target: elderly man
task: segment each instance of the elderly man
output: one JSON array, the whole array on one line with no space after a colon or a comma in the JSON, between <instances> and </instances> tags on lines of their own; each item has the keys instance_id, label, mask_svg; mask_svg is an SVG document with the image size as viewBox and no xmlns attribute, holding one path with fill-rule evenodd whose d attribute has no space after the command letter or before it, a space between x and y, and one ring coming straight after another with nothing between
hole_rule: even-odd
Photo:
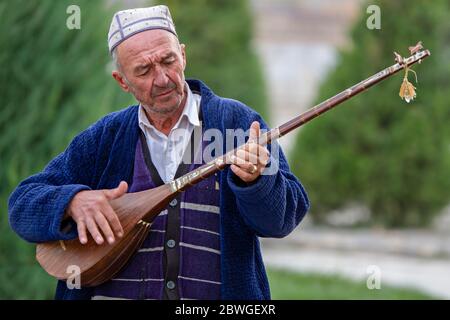
<instances>
[{"instance_id":1,"label":"elderly man","mask_svg":"<svg viewBox=\"0 0 450 320\"><path fill-rule=\"evenodd\" d=\"M271 156L268 149L253 142L266 125L258 114L238 101L222 98L216 95L202 82L197 80L185 80L186 54L184 45L180 44L168 8L164 6L119 11L113 17L108 39L110 52L117 66L112 75L122 89L132 94L140 104L107 115L74 138L66 150L51 161L43 171L23 181L10 196L9 209L11 227L23 238L31 242L41 242L79 238L80 242L94 241L99 245L113 243L124 234L122 226L109 202L127 192L136 192L161 185L198 167L201 163L183 163L185 154L195 156L207 148L203 138L199 141L194 132L216 129L226 137L226 129L250 129L250 140L231 160L230 167L179 194L156 218L144 243L123 269L110 280L94 288L69 289L64 281L57 284L56 299L270 299L269 287L261 255L258 237L285 237L299 224L309 207L307 196L301 184L291 172L281 149ZM263 174L270 164L269 158L278 163L278 169L272 174Z\"/></svg>"}]
</instances>

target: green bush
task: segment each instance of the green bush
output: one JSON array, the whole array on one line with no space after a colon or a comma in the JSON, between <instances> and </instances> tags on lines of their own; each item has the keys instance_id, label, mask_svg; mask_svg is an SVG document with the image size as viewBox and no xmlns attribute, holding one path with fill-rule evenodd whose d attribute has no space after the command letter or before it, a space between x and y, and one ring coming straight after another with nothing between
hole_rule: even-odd
<instances>
[{"instance_id":1,"label":"green bush","mask_svg":"<svg viewBox=\"0 0 450 320\"><path fill-rule=\"evenodd\" d=\"M372 211L372 223L387 226L424 226L450 199L450 110L448 103L450 96L449 86L450 78L450 3L445 0L429 2L418 0L408 0L394 1L381 0L373 2L381 7L381 30L368 30L365 25L368 15L364 14L354 27L352 34L352 50L341 52L337 66L321 87L318 101L324 100L393 63L393 50L405 56L409 55L407 48L420 40L433 54L421 64L412 68L417 71L419 83L415 84L410 74L410 79L417 87L417 99L407 105L398 95L403 73L388 79L368 91L348 101L334 110L306 125L300 132L292 159L294 171L303 179L312 201L312 217L322 222L329 210L341 208L353 202L366 204Z\"/></svg>"},{"instance_id":2,"label":"green bush","mask_svg":"<svg viewBox=\"0 0 450 320\"><path fill-rule=\"evenodd\" d=\"M22 241L10 229L7 219L7 198L21 180L43 169L50 160L63 150L74 136L107 113L121 109L135 102L133 98L120 90L110 75L111 66L107 46L107 33L115 8L102 1L79 0L75 1L32 0L0 1L0 67L0 96L2 104L0 118L0 236L0 298L52 298L56 282L42 270L34 259L35 246ZM262 82L257 64L249 45L250 37L248 10L245 3L236 3L235 8L228 7L228 2L210 1L204 4L216 18L207 20L201 19L191 11L187 14L177 10L185 10L185 3L174 3L178 30L188 46L189 64L188 75L202 79L221 94L242 100L263 110L264 104ZM81 10L81 30L66 29L67 6L77 4ZM222 2L227 9L222 12L227 15L227 19L221 18L221 12L216 12ZM207 32L201 32L193 26L201 24ZM231 58L246 62L233 66ZM192 8L199 10L198 4L193 1ZM216 49L220 53L212 54ZM236 79L231 78L234 72Z\"/></svg>"}]
</instances>

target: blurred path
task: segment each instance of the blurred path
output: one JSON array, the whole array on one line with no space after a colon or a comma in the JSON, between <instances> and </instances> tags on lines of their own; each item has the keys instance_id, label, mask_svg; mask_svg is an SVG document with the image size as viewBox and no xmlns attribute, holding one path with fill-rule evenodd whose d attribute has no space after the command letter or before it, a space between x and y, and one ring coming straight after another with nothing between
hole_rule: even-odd
<instances>
[{"instance_id":1,"label":"blurred path","mask_svg":"<svg viewBox=\"0 0 450 320\"><path fill-rule=\"evenodd\" d=\"M439 298L450 299L450 235L445 233L417 230L394 231L376 230L345 230L326 228L310 228L297 228L291 235L283 239L261 239L264 261L268 266L285 268L302 272L316 272L328 274L339 274L365 283L369 275L367 267L374 265L381 271L381 290L384 284L413 287Z\"/></svg>"},{"instance_id":2,"label":"blurred path","mask_svg":"<svg viewBox=\"0 0 450 320\"><path fill-rule=\"evenodd\" d=\"M270 119L271 127L278 126L294 117L312 106L319 86L329 70L336 64L336 48L348 45L346 32L358 13L360 0L251 0L252 6L255 16L255 46L261 60L265 74L268 88ZM292 133L279 141L288 154L295 139L295 133Z\"/></svg>"}]
</instances>

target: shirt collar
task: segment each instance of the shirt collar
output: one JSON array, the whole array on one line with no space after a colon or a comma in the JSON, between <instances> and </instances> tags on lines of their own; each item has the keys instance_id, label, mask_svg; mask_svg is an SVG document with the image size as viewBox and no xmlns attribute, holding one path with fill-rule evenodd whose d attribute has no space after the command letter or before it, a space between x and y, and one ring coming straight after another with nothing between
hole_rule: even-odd
<instances>
[{"instance_id":1,"label":"shirt collar","mask_svg":"<svg viewBox=\"0 0 450 320\"><path fill-rule=\"evenodd\" d=\"M199 100L195 98L192 92L187 84L185 86L186 88L187 96L184 108L182 113L180 117L174 127L174 128L178 128L181 121L186 117L190 123L194 126L200 126L199 113L198 115L199 109ZM138 118L139 125L142 130L144 130L144 127L151 128L155 130L157 129L149 122L143 107L140 103L139 107Z\"/></svg>"}]
</instances>

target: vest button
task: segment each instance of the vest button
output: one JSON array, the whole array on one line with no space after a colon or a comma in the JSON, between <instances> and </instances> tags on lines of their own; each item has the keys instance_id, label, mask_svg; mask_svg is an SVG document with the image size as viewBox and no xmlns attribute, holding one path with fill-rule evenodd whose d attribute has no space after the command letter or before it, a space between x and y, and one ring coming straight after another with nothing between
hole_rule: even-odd
<instances>
[{"instance_id":1,"label":"vest button","mask_svg":"<svg viewBox=\"0 0 450 320\"><path fill-rule=\"evenodd\" d=\"M175 283L172 281L168 281L166 284L167 288L172 290L173 289L175 288Z\"/></svg>"},{"instance_id":2,"label":"vest button","mask_svg":"<svg viewBox=\"0 0 450 320\"><path fill-rule=\"evenodd\" d=\"M175 240L171 239L166 242L168 243L166 243L169 248L174 248L176 244Z\"/></svg>"},{"instance_id":3,"label":"vest button","mask_svg":"<svg viewBox=\"0 0 450 320\"><path fill-rule=\"evenodd\" d=\"M178 203L177 199L173 199L169 204L171 207L175 207Z\"/></svg>"}]
</instances>

